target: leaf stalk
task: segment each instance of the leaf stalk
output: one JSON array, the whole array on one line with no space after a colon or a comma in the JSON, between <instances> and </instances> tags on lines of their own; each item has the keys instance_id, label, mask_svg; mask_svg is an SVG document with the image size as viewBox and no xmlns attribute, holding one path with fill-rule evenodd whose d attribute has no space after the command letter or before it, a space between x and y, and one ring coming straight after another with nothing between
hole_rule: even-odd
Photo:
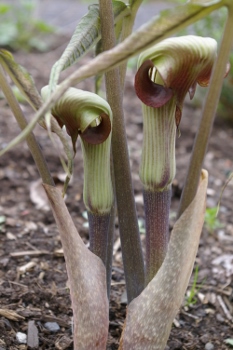
<instances>
[{"instance_id":1,"label":"leaf stalk","mask_svg":"<svg viewBox=\"0 0 233 350\"><path fill-rule=\"evenodd\" d=\"M198 188L199 179L202 167L214 121L222 86L223 81L225 74L230 52L233 46L233 35L229 35L229 33L233 33L233 7L231 6L228 10L228 16L224 31L218 56L215 63L209 87L202 114L203 116L201 119L194 143L187 176L182 194L178 214L179 218L192 201Z\"/></svg>"},{"instance_id":2,"label":"leaf stalk","mask_svg":"<svg viewBox=\"0 0 233 350\"><path fill-rule=\"evenodd\" d=\"M128 303L140 294L144 287L144 264L142 254L141 244L135 205L133 191L130 168L127 144L124 121L124 115L122 105L122 92L119 74L119 70L116 68L105 74L106 88L107 98L112 110L113 114L112 148L113 158L113 163L115 179L116 199L118 211L120 233L122 248L122 253L125 273ZM109 0L99 0L100 7L101 29L104 51L115 46L115 37L113 21L113 14Z\"/></svg>"},{"instance_id":3,"label":"leaf stalk","mask_svg":"<svg viewBox=\"0 0 233 350\"><path fill-rule=\"evenodd\" d=\"M43 183L53 186L55 186L54 182L48 168L47 164L43 155L41 149L34 136L32 132L26 136L26 141L30 151L35 162L40 175L42 179ZM2 67L0 65L0 85L10 107L21 130L25 129L28 125L27 121L8 83L5 77Z\"/></svg>"}]
</instances>

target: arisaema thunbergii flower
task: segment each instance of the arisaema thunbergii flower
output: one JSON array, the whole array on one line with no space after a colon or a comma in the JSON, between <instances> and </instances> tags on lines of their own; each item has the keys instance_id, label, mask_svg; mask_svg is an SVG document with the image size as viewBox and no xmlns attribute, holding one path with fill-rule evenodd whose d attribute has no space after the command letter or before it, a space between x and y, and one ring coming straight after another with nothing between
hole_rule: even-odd
<instances>
[{"instance_id":1,"label":"arisaema thunbergii flower","mask_svg":"<svg viewBox=\"0 0 233 350\"><path fill-rule=\"evenodd\" d=\"M184 37L169 38L148 49L140 55L138 62L138 69L135 79L135 89L137 95L143 103L143 145L140 169L140 177L144 187L144 196L147 234L146 243L147 250L146 257L147 283L151 280L161 265L166 254L169 237L169 212L171 196L171 186L176 172L175 157L175 141L176 133L180 123L184 99L187 93L193 98L197 84L204 87L208 85L217 51L217 42L213 39L194 36L182 36Z\"/></svg>"},{"instance_id":2,"label":"arisaema thunbergii flower","mask_svg":"<svg viewBox=\"0 0 233 350\"><path fill-rule=\"evenodd\" d=\"M84 185L83 196L85 205L88 213L90 233L90 248L96 255L100 256L104 263L106 259L107 237L110 213L113 202L113 192L110 169L110 157L112 126L112 112L110 106L104 99L93 93L74 88L69 88L65 94L56 102L51 111L52 115L54 116L61 127L65 126L68 134L71 136L74 150L76 150L76 142L79 135L82 148L84 165ZM49 87L47 86L42 89L42 96L44 100L49 94Z\"/></svg>"}]
</instances>

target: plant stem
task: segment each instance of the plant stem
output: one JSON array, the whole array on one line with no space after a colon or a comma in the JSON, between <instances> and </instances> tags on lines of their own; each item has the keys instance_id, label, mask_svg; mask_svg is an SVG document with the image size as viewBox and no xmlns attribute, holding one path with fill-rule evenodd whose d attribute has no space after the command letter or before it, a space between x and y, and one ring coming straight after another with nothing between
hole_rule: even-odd
<instances>
[{"instance_id":1,"label":"plant stem","mask_svg":"<svg viewBox=\"0 0 233 350\"><path fill-rule=\"evenodd\" d=\"M111 286L112 270L113 246L114 244L115 220L116 214L116 209L115 192L116 194L115 187L115 181L113 164L112 151L111 154L111 177L113 189L114 197L113 203L110 214L109 227L108 236L108 240L106 264L106 271L107 287L107 291L108 299L110 299Z\"/></svg>"},{"instance_id":2,"label":"plant stem","mask_svg":"<svg viewBox=\"0 0 233 350\"><path fill-rule=\"evenodd\" d=\"M145 215L146 237L146 285L150 282L157 272L162 264L167 251L169 239L169 215L171 199L171 185L174 178L176 169L175 158L175 146L176 128L175 119L176 99L173 98L163 106L159 108L152 108L143 104L143 141L142 154L140 168L140 178L144 187L144 203Z\"/></svg>"},{"instance_id":3,"label":"plant stem","mask_svg":"<svg viewBox=\"0 0 233 350\"><path fill-rule=\"evenodd\" d=\"M119 74L119 70L115 68L105 74L106 88L108 101L112 109L113 115L112 148L115 179L116 197L118 211L120 232L122 248L122 253L125 273L128 303L140 294L144 287L144 266L139 232L133 190L130 169L124 121L124 117L122 105L122 91ZM115 44L115 38L113 20L112 3L107 0L99 0L100 7L101 29L103 44L103 51L112 48Z\"/></svg>"},{"instance_id":4,"label":"plant stem","mask_svg":"<svg viewBox=\"0 0 233 350\"><path fill-rule=\"evenodd\" d=\"M106 267L107 257L108 236L108 232L109 224L110 214L100 215L102 214L93 214L95 213L88 212L89 229L90 245L90 250L102 260Z\"/></svg>"},{"instance_id":5,"label":"plant stem","mask_svg":"<svg viewBox=\"0 0 233 350\"><path fill-rule=\"evenodd\" d=\"M144 198L146 230L146 284L148 284L156 274L162 264L166 254L169 240L169 214L171 199L171 189L160 192L152 191L148 190L144 190Z\"/></svg>"},{"instance_id":6,"label":"plant stem","mask_svg":"<svg viewBox=\"0 0 233 350\"><path fill-rule=\"evenodd\" d=\"M182 194L178 215L179 218L192 201L196 193L198 186L201 171L210 136L221 91L223 79L226 71L226 67L233 44L233 7L229 8L227 23L225 27L220 49L217 59L215 63L210 85L203 110L202 117L196 136L190 161L188 173Z\"/></svg>"},{"instance_id":7,"label":"plant stem","mask_svg":"<svg viewBox=\"0 0 233 350\"><path fill-rule=\"evenodd\" d=\"M50 173L43 155L33 133L31 133L27 136L26 141L27 143L38 170L42 179L43 183L53 186L55 186L54 182ZM0 65L0 85L3 92L20 128L23 130L28 124L20 107L5 77L2 67Z\"/></svg>"},{"instance_id":8,"label":"plant stem","mask_svg":"<svg viewBox=\"0 0 233 350\"><path fill-rule=\"evenodd\" d=\"M110 299L111 284L112 270L112 265L113 247L114 241L115 221L115 210L116 212L115 200L111 210L109 224L108 237L108 241L106 263L106 269L107 287L107 291L108 299Z\"/></svg>"},{"instance_id":9,"label":"plant stem","mask_svg":"<svg viewBox=\"0 0 233 350\"><path fill-rule=\"evenodd\" d=\"M132 32L136 16L138 10L142 2L142 0L136 0L130 2L130 6L131 14L123 19L123 26L121 36L121 41L124 41ZM121 84L122 88L124 88L125 78L127 67L127 60L126 62L125 62L119 67L120 71L120 76Z\"/></svg>"}]
</instances>

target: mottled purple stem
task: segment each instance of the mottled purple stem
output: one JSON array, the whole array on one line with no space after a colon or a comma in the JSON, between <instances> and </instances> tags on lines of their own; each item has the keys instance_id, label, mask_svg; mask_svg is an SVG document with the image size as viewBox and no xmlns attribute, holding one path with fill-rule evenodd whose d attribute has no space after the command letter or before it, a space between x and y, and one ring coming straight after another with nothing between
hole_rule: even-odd
<instances>
[{"instance_id":1,"label":"mottled purple stem","mask_svg":"<svg viewBox=\"0 0 233 350\"><path fill-rule=\"evenodd\" d=\"M106 267L107 257L108 235L109 226L110 214L111 213L100 215L102 214L96 214L89 212L88 211L89 228L90 250L102 260Z\"/></svg>"},{"instance_id":2,"label":"mottled purple stem","mask_svg":"<svg viewBox=\"0 0 233 350\"><path fill-rule=\"evenodd\" d=\"M150 191L144 190L145 219L146 221L146 284L148 284L155 275L159 269L165 257L167 250L169 239L169 215L171 199L171 189L161 192Z\"/></svg>"}]
</instances>

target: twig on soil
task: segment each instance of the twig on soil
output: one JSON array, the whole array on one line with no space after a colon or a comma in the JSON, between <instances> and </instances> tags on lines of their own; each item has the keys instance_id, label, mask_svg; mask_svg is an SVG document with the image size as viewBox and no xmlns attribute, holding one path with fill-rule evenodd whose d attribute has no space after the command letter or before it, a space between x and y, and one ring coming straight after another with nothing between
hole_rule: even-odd
<instances>
[{"instance_id":1,"label":"twig on soil","mask_svg":"<svg viewBox=\"0 0 233 350\"><path fill-rule=\"evenodd\" d=\"M186 316L190 318L194 319L198 321L201 321L201 318L197 316L191 314L182 310L181 313Z\"/></svg>"},{"instance_id":2,"label":"twig on soil","mask_svg":"<svg viewBox=\"0 0 233 350\"><path fill-rule=\"evenodd\" d=\"M10 256L14 258L20 258L26 256L24 255L32 256L47 255L51 255L53 254L49 252L44 250L36 250L34 251L26 251L14 252L10 253Z\"/></svg>"},{"instance_id":3,"label":"twig on soil","mask_svg":"<svg viewBox=\"0 0 233 350\"><path fill-rule=\"evenodd\" d=\"M0 316L2 316L6 318L14 321L18 321L26 319L24 317L19 315L19 314L12 310L6 309L0 309Z\"/></svg>"},{"instance_id":4,"label":"twig on soil","mask_svg":"<svg viewBox=\"0 0 233 350\"><path fill-rule=\"evenodd\" d=\"M230 302L229 298L225 297L223 299L228 309L230 314L232 315L233 313L233 307L231 301Z\"/></svg>"},{"instance_id":5,"label":"twig on soil","mask_svg":"<svg viewBox=\"0 0 233 350\"><path fill-rule=\"evenodd\" d=\"M218 294L217 299L222 309L228 320L232 321L232 316L226 306L221 296L219 296Z\"/></svg>"},{"instance_id":6,"label":"twig on soil","mask_svg":"<svg viewBox=\"0 0 233 350\"><path fill-rule=\"evenodd\" d=\"M113 248L113 255L114 257L121 246L120 236L119 238L118 236L118 238L115 242Z\"/></svg>"},{"instance_id":7,"label":"twig on soil","mask_svg":"<svg viewBox=\"0 0 233 350\"><path fill-rule=\"evenodd\" d=\"M196 284L197 289L204 290L211 290L227 296L231 296L232 294L232 288L229 288L229 289L225 291L223 289L226 287L222 288L218 288L211 285ZM189 283L189 287L193 286L192 285L192 283ZM227 284L226 288L228 286Z\"/></svg>"},{"instance_id":8,"label":"twig on soil","mask_svg":"<svg viewBox=\"0 0 233 350\"><path fill-rule=\"evenodd\" d=\"M125 285L125 281L122 281L118 282L111 282L111 286L120 285Z\"/></svg>"},{"instance_id":9,"label":"twig on soil","mask_svg":"<svg viewBox=\"0 0 233 350\"><path fill-rule=\"evenodd\" d=\"M173 323L176 328L180 328L181 326L179 321L175 318L173 321Z\"/></svg>"},{"instance_id":10,"label":"twig on soil","mask_svg":"<svg viewBox=\"0 0 233 350\"><path fill-rule=\"evenodd\" d=\"M30 270L32 270L36 265L37 264L33 261L31 261L25 264L26 265L21 266L18 268L18 272L21 274L23 274Z\"/></svg>"},{"instance_id":11,"label":"twig on soil","mask_svg":"<svg viewBox=\"0 0 233 350\"><path fill-rule=\"evenodd\" d=\"M37 248L29 242L26 242L26 245L30 248L35 251L37 251Z\"/></svg>"},{"instance_id":12,"label":"twig on soil","mask_svg":"<svg viewBox=\"0 0 233 350\"><path fill-rule=\"evenodd\" d=\"M9 279L8 283L11 284L12 284L23 287L24 288L28 289L28 286L24 284L13 281L10 281ZM18 305L16 304L11 304L14 305Z\"/></svg>"}]
</instances>

